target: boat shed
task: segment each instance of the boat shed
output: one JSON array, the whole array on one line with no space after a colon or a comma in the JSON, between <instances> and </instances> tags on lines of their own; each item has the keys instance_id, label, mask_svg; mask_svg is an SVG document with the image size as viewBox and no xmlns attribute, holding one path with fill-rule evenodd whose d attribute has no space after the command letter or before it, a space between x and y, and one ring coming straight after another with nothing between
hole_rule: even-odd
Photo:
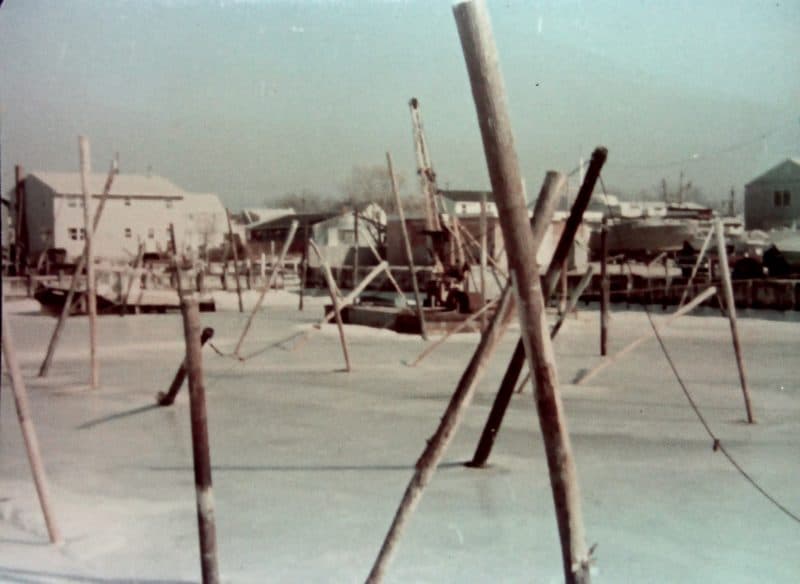
<instances>
[{"instance_id":1,"label":"boat shed","mask_svg":"<svg viewBox=\"0 0 800 584\"><path fill-rule=\"evenodd\" d=\"M790 227L800 222L800 158L788 158L745 185L745 229L750 230L766 230L784 227Z\"/></svg>"}]
</instances>

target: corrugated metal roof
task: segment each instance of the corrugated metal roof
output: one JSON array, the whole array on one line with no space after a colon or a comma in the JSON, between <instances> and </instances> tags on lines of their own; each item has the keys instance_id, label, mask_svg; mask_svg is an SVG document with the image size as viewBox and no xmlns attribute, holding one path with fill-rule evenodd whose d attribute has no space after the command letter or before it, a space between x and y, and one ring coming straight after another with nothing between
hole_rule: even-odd
<instances>
[{"instance_id":1,"label":"corrugated metal roof","mask_svg":"<svg viewBox=\"0 0 800 584\"><path fill-rule=\"evenodd\" d=\"M115 196L182 197L187 193L165 178L156 175L148 176L132 174L119 174L114 178L110 195ZM32 171L27 174L36 178L47 185L57 193L67 195L82 195L80 173L74 172L64 172ZM89 173L89 187L91 194L96 195L101 194L107 177L107 173Z\"/></svg>"}]
</instances>

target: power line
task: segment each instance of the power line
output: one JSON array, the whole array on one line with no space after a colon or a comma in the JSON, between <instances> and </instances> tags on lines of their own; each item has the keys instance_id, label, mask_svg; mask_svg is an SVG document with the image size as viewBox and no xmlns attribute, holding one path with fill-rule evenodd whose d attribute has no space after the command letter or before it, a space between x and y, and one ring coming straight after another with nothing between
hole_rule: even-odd
<instances>
[{"instance_id":1,"label":"power line","mask_svg":"<svg viewBox=\"0 0 800 584\"><path fill-rule=\"evenodd\" d=\"M746 472L727 450L715 434L702 414L681 377L662 339L646 305L642 304L653 331L661 347L662 351L682 389L684 394L700 422L713 441L713 451L719 450L739 473L746 480L763 496L787 516L800 524L800 517L785 506L763 488L750 474Z\"/></svg>"},{"instance_id":2,"label":"power line","mask_svg":"<svg viewBox=\"0 0 800 584\"><path fill-rule=\"evenodd\" d=\"M795 122L800 122L800 118L794 118L774 127L767 131L746 140L736 142L720 148L706 152L696 153L684 158L665 161L646 163L614 163L615 167L646 170L649 169L655 169L677 167L718 157L764 141L773 136L783 131L790 129Z\"/></svg>"}]
</instances>

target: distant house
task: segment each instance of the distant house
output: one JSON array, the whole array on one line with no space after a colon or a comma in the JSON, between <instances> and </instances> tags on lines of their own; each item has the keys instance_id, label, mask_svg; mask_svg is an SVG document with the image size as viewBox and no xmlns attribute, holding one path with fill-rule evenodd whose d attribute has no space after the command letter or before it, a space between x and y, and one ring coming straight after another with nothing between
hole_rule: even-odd
<instances>
[{"instance_id":1,"label":"distant house","mask_svg":"<svg viewBox=\"0 0 800 584\"><path fill-rule=\"evenodd\" d=\"M439 192L444 200L448 213L459 217L480 216L481 212L481 203L485 195L487 201L486 208L487 216L497 217L497 209L492 191L464 190L440 190Z\"/></svg>"},{"instance_id":2,"label":"distant house","mask_svg":"<svg viewBox=\"0 0 800 584\"><path fill-rule=\"evenodd\" d=\"M115 178L94 239L96 258L113 260L129 260L137 254L139 242L144 244L145 252L154 253L166 252L170 248L169 225L174 224L178 248L193 252L201 242L209 246L220 245L224 237L225 211L216 195L197 195L185 192L166 179L158 176L119 174ZM32 259L50 250L62 250L66 255L67 261L74 261L83 251L85 237L81 180L79 173L48 172L33 171L24 178L25 218L28 236L27 249ZM106 178L105 174L93 173L88 176L88 187L91 194L90 217L94 218Z\"/></svg>"},{"instance_id":3,"label":"distant house","mask_svg":"<svg viewBox=\"0 0 800 584\"><path fill-rule=\"evenodd\" d=\"M297 213L268 220L246 227L247 241L251 254L256 255L269 252L279 252L289 232L292 221L298 221L298 229L295 237L289 249L290 254L302 254L304 249L304 232L310 236L314 225L335 216L335 213Z\"/></svg>"},{"instance_id":4,"label":"distant house","mask_svg":"<svg viewBox=\"0 0 800 584\"><path fill-rule=\"evenodd\" d=\"M745 229L750 230L756 229L763 230L791 226L800 222L800 158L788 158L745 185Z\"/></svg>"},{"instance_id":5,"label":"distant house","mask_svg":"<svg viewBox=\"0 0 800 584\"><path fill-rule=\"evenodd\" d=\"M319 247L329 264L333 266L351 265L354 260L354 253L358 253L359 265L366 265L378 262L369 247L371 245L377 249L381 244L382 234L386 224L386 214L380 206L374 203L370 203L363 209L359 211L358 232L358 237L356 237L356 220L354 212L344 212L317 223L313 226L312 237ZM318 266L316 257L312 257L309 262L312 267ZM356 250L356 238L358 241L358 250Z\"/></svg>"}]
</instances>

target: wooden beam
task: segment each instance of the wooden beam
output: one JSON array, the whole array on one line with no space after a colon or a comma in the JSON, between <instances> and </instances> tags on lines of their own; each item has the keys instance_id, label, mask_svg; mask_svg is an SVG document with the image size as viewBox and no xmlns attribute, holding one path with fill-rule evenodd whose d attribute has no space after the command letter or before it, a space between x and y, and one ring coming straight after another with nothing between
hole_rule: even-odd
<instances>
[{"instance_id":1,"label":"wooden beam","mask_svg":"<svg viewBox=\"0 0 800 584\"><path fill-rule=\"evenodd\" d=\"M232 224L229 209L226 208L226 215L230 244L232 252L234 267L234 271L236 287L238 302L239 312L243 314L243 306L241 286L238 261L238 252L232 228Z\"/></svg>"},{"instance_id":2,"label":"wooden beam","mask_svg":"<svg viewBox=\"0 0 800 584\"><path fill-rule=\"evenodd\" d=\"M575 385L583 385L609 366L653 336L653 331L651 330L630 343L625 347L616 353L604 359L587 372L579 376L575 381ZM717 292L716 288L712 286L700 294L691 301L671 315L657 328L663 328L668 326L678 318L692 311L692 310Z\"/></svg>"},{"instance_id":3,"label":"wooden beam","mask_svg":"<svg viewBox=\"0 0 800 584\"><path fill-rule=\"evenodd\" d=\"M87 288L86 292L90 337L90 386L93 390L99 386L99 365L97 355L97 309L95 283L94 251L92 246L93 232L90 215L91 196L89 184L89 176L91 167L90 148L88 139L84 136L79 136L80 171L81 179L81 187L83 195L83 211L84 227Z\"/></svg>"},{"instance_id":4,"label":"wooden beam","mask_svg":"<svg viewBox=\"0 0 800 584\"><path fill-rule=\"evenodd\" d=\"M351 364L349 354L349 350L342 322L340 301L336 285L328 263L314 241L310 239L310 244L317 255L321 263L332 303L333 303L334 315L337 325L347 372L351 371Z\"/></svg>"},{"instance_id":5,"label":"wooden beam","mask_svg":"<svg viewBox=\"0 0 800 584\"><path fill-rule=\"evenodd\" d=\"M726 307L731 331L732 339L746 411L747 421L751 425L754 421L748 387L744 362L739 338L734 297L722 223L721 219L717 218L714 224L716 236L721 276Z\"/></svg>"},{"instance_id":6,"label":"wooden beam","mask_svg":"<svg viewBox=\"0 0 800 584\"><path fill-rule=\"evenodd\" d=\"M535 260L531 231L528 225L526 201L508 113L504 86L488 14L484 2L460 2L453 7L481 130L488 169L506 245L509 265L518 299L520 325L528 362L536 381L534 392L545 448L556 515L561 542L564 572L566 584L584 584L590 581L590 555L586 545L577 476L559 390L554 353L548 334L542 286ZM558 266L565 256L553 260Z\"/></svg>"}]
</instances>

